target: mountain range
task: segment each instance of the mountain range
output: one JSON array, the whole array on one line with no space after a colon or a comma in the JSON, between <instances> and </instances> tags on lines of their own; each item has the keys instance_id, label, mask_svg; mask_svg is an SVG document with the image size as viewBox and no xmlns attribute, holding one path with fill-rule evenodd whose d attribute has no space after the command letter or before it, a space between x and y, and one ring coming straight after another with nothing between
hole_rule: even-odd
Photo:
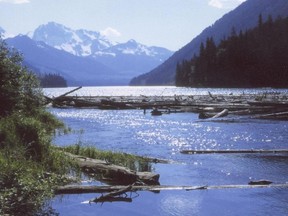
<instances>
[{"instance_id":1,"label":"mountain range","mask_svg":"<svg viewBox=\"0 0 288 216\"><path fill-rule=\"evenodd\" d=\"M78 30L74 30L60 24L54 22L50 22L40 26L27 35L19 35L13 38L6 39L7 44L19 50L24 55L24 64L37 73L56 73L61 75L68 81L68 85L127 85L132 78L148 71L162 63L174 53L164 48L144 45L133 40L130 40L125 43L121 43L113 42L109 40L99 32L95 31L90 31L82 29ZM0 29L0 34L5 34L4 30Z\"/></svg>"},{"instance_id":2,"label":"mountain range","mask_svg":"<svg viewBox=\"0 0 288 216\"><path fill-rule=\"evenodd\" d=\"M199 52L200 44L205 42L208 38L212 36L217 45L224 38L230 35L233 28L238 34L240 30L245 31L258 25L258 20L260 13L265 21L270 16L275 19L280 16L284 18L288 16L288 0L247 0L235 9L225 15L211 26L208 27L200 34L189 43L175 53L162 64L149 72L133 79L130 83L132 85L174 85L175 81L176 67L178 62L182 62L184 60L190 60L193 56Z\"/></svg>"}]
</instances>

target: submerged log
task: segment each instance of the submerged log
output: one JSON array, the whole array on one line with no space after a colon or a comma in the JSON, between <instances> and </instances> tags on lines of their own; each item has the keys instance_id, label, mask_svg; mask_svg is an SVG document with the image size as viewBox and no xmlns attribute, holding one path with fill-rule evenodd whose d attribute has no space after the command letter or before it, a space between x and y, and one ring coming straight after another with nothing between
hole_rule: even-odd
<instances>
[{"instance_id":1,"label":"submerged log","mask_svg":"<svg viewBox=\"0 0 288 216\"><path fill-rule=\"evenodd\" d=\"M131 203L132 202L132 198L128 197L115 197L111 196L113 197L107 196L109 197L103 196L98 197L100 198L96 198L89 201L89 203L93 202L97 203L112 202L127 202Z\"/></svg>"},{"instance_id":2,"label":"submerged log","mask_svg":"<svg viewBox=\"0 0 288 216\"><path fill-rule=\"evenodd\" d=\"M239 154L260 153L288 153L288 149L266 149L268 150L260 149L238 149L233 150L184 150L180 151L180 153L185 154Z\"/></svg>"},{"instance_id":3,"label":"submerged log","mask_svg":"<svg viewBox=\"0 0 288 216\"><path fill-rule=\"evenodd\" d=\"M99 196L101 197L95 198L90 200L89 203L94 202L96 203L101 202L117 202L121 201L128 202L132 202L132 199L127 197L126 192L128 192L132 190L132 185L129 185L129 186L122 188L121 189L110 192L104 195ZM126 195L123 197L121 197L121 195Z\"/></svg>"},{"instance_id":4,"label":"submerged log","mask_svg":"<svg viewBox=\"0 0 288 216\"><path fill-rule=\"evenodd\" d=\"M136 172L124 167L108 163L105 161L79 156L68 153L66 153L69 157L73 159L82 170L87 174L91 176L96 177L101 181L107 182L111 184L129 185L131 184L138 183L150 185L159 185L159 179L160 175L155 173L147 172Z\"/></svg>"}]
</instances>

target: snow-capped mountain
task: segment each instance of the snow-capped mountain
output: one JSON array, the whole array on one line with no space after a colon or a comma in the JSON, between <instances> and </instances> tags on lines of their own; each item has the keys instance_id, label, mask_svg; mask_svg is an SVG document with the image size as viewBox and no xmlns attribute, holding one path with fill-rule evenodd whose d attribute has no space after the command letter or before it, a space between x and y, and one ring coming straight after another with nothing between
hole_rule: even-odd
<instances>
[{"instance_id":1,"label":"snow-capped mountain","mask_svg":"<svg viewBox=\"0 0 288 216\"><path fill-rule=\"evenodd\" d=\"M59 74L64 77L67 81L69 85L124 85L128 81L121 78L116 71L91 58L88 58L76 56L61 50L56 49L44 43L45 42L35 41L28 37L23 35L19 35L13 38L9 38L5 40L8 45L16 49L23 54L24 61L24 65L26 66L36 73L54 73Z\"/></svg>"},{"instance_id":2,"label":"snow-capped mountain","mask_svg":"<svg viewBox=\"0 0 288 216\"><path fill-rule=\"evenodd\" d=\"M130 40L125 43L121 43L113 42L109 40L99 32L86 30L82 29L78 30L73 30L55 22L49 22L49 23L38 27L34 32L31 32L27 35L20 35L8 38L4 36L5 31L0 28L0 33L9 45L17 49L23 54L24 64L37 73L57 73L61 75L68 81L68 85L128 85L131 79L156 67L172 55L172 51L159 47L151 47L138 43L134 40Z\"/></svg>"},{"instance_id":3,"label":"snow-capped mountain","mask_svg":"<svg viewBox=\"0 0 288 216\"><path fill-rule=\"evenodd\" d=\"M103 36L98 32L94 31L89 31L82 29L77 30L73 30L60 24L53 22L49 22L48 24L39 26L32 34L32 39L36 41L43 41L48 45L53 47L57 49L65 51L77 56L88 56L96 52L101 51L114 45L113 43Z\"/></svg>"},{"instance_id":4,"label":"snow-capped mountain","mask_svg":"<svg viewBox=\"0 0 288 216\"><path fill-rule=\"evenodd\" d=\"M95 31L90 31L82 29L76 30L71 29L63 25L53 22L49 22L48 24L42 25L37 28L32 35L32 39L38 41L42 41L51 46L57 49L63 50L77 56L92 56L95 58L101 57L106 55L114 57L118 55L142 55L154 57L162 56L164 59L167 55L169 56L173 53L165 48L151 47L138 43L134 40L129 40L128 42L124 43L113 42L111 41L99 32ZM161 57L159 60L163 60Z\"/></svg>"},{"instance_id":5,"label":"snow-capped mountain","mask_svg":"<svg viewBox=\"0 0 288 216\"><path fill-rule=\"evenodd\" d=\"M101 55L101 53L113 54L115 56L123 54L130 55L136 55L141 56L139 55L154 57L159 59L159 61L163 60L163 58L167 58L167 55L171 55L172 52L164 48L152 46L152 47L147 46L137 42L135 40L131 39L125 43L120 43L105 49L101 52L97 52L92 55L97 58L98 55Z\"/></svg>"},{"instance_id":6,"label":"snow-capped mountain","mask_svg":"<svg viewBox=\"0 0 288 216\"><path fill-rule=\"evenodd\" d=\"M162 63L174 53L167 49L159 47L150 47L139 43L134 40L130 40L125 43L120 43L111 41L99 32L95 31L90 31L82 29L74 30L63 25L53 22L49 22L48 24L42 25L35 30L30 37L36 41L41 41L57 49L65 51L77 56L86 57L91 57L111 68L119 72L125 79L129 79L136 75L139 75L152 69Z\"/></svg>"}]
</instances>

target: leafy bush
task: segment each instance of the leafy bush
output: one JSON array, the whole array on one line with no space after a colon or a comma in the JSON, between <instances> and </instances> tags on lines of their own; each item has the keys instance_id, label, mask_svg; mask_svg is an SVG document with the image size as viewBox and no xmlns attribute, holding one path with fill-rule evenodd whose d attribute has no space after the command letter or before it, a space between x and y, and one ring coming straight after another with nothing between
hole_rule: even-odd
<instances>
[{"instance_id":1,"label":"leafy bush","mask_svg":"<svg viewBox=\"0 0 288 216\"><path fill-rule=\"evenodd\" d=\"M0 40L0 165L1 169L0 176L0 215L37 215L39 210L50 196L52 196L52 188L65 182L63 176L69 171L69 162L62 153L56 151L51 145L51 139L56 128L63 127L63 124L52 115L45 110L42 106L43 95L36 77L30 72L22 66L22 57L16 51L8 49L5 43Z\"/></svg>"},{"instance_id":2,"label":"leafy bush","mask_svg":"<svg viewBox=\"0 0 288 216\"><path fill-rule=\"evenodd\" d=\"M67 180L54 173L50 173L45 170L41 164L38 164L32 161L26 160L18 153L9 151L9 159L4 155L0 153L0 164L1 168L0 181L0 215L6 215L4 214L13 215L36 215L41 209L47 200L49 198L54 194L52 189L57 185L62 184Z\"/></svg>"},{"instance_id":3,"label":"leafy bush","mask_svg":"<svg viewBox=\"0 0 288 216\"><path fill-rule=\"evenodd\" d=\"M22 58L20 54L14 50L9 49L3 41L0 41L0 102L0 116L5 116L9 115L15 111L15 110L29 113L33 113L34 110L40 107L43 99L39 85L38 81L35 75L22 66Z\"/></svg>"}]
</instances>

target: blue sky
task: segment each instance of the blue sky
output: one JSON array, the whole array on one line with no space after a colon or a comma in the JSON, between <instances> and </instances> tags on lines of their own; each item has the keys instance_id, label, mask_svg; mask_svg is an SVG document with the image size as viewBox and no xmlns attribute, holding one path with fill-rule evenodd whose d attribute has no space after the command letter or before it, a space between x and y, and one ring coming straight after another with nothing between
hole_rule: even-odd
<instances>
[{"instance_id":1,"label":"blue sky","mask_svg":"<svg viewBox=\"0 0 288 216\"><path fill-rule=\"evenodd\" d=\"M73 29L85 29L95 31L100 31L114 41L124 42L130 39L134 39L139 42L151 46L161 46L176 51L188 43L203 30L225 14L235 8L246 0L0 0L0 26L10 35L25 34L32 31L40 25L48 23L50 21L54 21Z\"/></svg>"}]
</instances>

